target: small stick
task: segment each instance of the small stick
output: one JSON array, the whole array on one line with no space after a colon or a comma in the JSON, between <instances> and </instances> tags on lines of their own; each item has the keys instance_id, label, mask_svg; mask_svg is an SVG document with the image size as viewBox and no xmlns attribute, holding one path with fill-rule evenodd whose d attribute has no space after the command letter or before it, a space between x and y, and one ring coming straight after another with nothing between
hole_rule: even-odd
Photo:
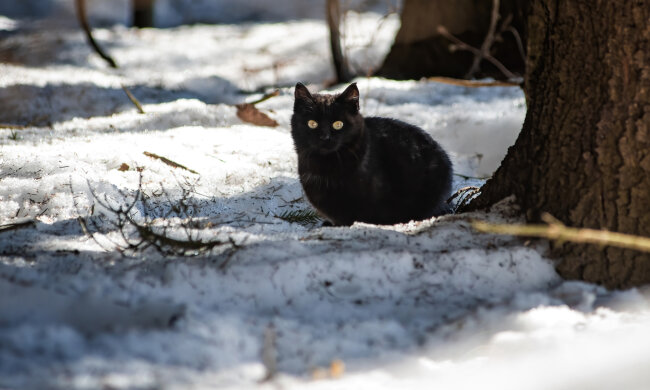
<instances>
[{"instance_id":1,"label":"small stick","mask_svg":"<svg viewBox=\"0 0 650 390\"><path fill-rule=\"evenodd\" d=\"M280 93L279 89L277 89L272 92L266 94L259 99L254 101L248 104L255 105L261 103L271 98L279 95Z\"/></svg>"},{"instance_id":2,"label":"small stick","mask_svg":"<svg viewBox=\"0 0 650 390\"><path fill-rule=\"evenodd\" d=\"M0 128L5 129L22 130L26 128L28 126L11 124L0 123Z\"/></svg>"},{"instance_id":3,"label":"small stick","mask_svg":"<svg viewBox=\"0 0 650 390\"><path fill-rule=\"evenodd\" d=\"M514 37L521 57L524 62L526 61L526 56L521 37L517 30L512 26L510 26L505 30L511 33Z\"/></svg>"},{"instance_id":4,"label":"small stick","mask_svg":"<svg viewBox=\"0 0 650 390\"><path fill-rule=\"evenodd\" d=\"M35 225L35 221L30 219L31 220L20 221L3 225L0 225L0 233L8 231L15 230L22 228L30 227Z\"/></svg>"},{"instance_id":5,"label":"small stick","mask_svg":"<svg viewBox=\"0 0 650 390\"><path fill-rule=\"evenodd\" d=\"M481 60L490 54L490 49L492 45L494 40L494 36L496 29L497 20L499 19L499 0L493 0L493 6L489 28L485 38L481 46L480 50L480 54L475 54L472 65L471 66L465 77L470 78L478 71Z\"/></svg>"},{"instance_id":6,"label":"small stick","mask_svg":"<svg viewBox=\"0 0 650 390\"><path fill-rule=\"evenodd\" d=\"M158 159L164 163L172 167L177 168L183 169L195 174L199 175L199 173L182 165L171 160L165 157L157 155L157 154L145 151L143 154L149 157L156 159Z\"/></svg>"},{"instance_id":7,"label":"small stick","mask_svg":"<svg viewBox=\"0 0 650 390\"><path fill-rule=\"evenodd\" d=\"M113 68L119 68L113 58L106 54L96 42L92 34L91 28L88 21L86 11L86 7L85 0L76 0L75 2L76 4L77 16L82 28L84 31L90 44L95 51L99 55Z\"/></svg>"},{"instance_id":8,"label":"small stick","mask_svg":"<svg viewBox=\"0 0 650 390\"><path fill-rule=\"evenodd\" d=\"M492 224L487 222L477 221L472 222L472 227L480 232L487 233L545 238L560 243L567 241L577 243L585 243L614 246L621 248L632 249L645 252L650 252L650 238L646 237L593 229L567 227L549 214L545 213L541 217L548 225L535 224L530 225Z\"/></svg>"},{"instance_id":9,"label":"small stick","mask_svg":"<svg viewBox=\"0 0 650 390\"><path fill-rule=\"evenodd\" d=\"M452 85L468 87L472 88L485 87L522 87L522 82L514 81L501 81L497 80L491 81L483 81L469 80L459 79L444 77L430 77L426 79L429 81Z\"/></svg>"},{"instance_id":10,"label":"small stick","mask_svg":"<svg viewBox=\"0 0 650 390\"><path fill-rule=\"evenodd\" d=\"M466 50L471 52L478 56L483 55L480 50L472 46L467 44L451 34L446 28L442 26L438 26L437 32L444 36L448 39L455 43L461 50ZM517 77L511 72L499 61L490 54L485 54L484 58L489 61L503 73L507 78L512 79Z\"/></svg>"},{"instance_id":11,"label":"small stick","mask_svg":"<svg viewBox=\"0 0 650 390\"><path fill-rule=\"evenodd\" d=\"M140 102L139 101L131 92L126 86L122 85L122 88L131 102L133 103L141 114L145 114L145 112Z\"/></svg>"}]
</instances>

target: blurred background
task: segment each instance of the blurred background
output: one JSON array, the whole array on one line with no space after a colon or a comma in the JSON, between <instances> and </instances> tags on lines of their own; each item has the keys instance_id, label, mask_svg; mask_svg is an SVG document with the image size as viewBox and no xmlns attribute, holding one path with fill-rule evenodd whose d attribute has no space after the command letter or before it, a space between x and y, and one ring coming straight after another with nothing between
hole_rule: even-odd
<instances>
[{"instance_id":1,"label":"blurred background","mask_svg":"<svg viewBox=\"0 0 650 390\"><path fill-rule=\"evenodd\" d=\"M162 28L198 23L215 24L251 22L277 22L295 19L325 19L325 0L280 0L268 1L244 0L87 0L89 21L95 26L103 27L119 24L131 27L137 19L134 15L134 8L146 9L149 5L152 10L152 26ZM0 5L0 14L14 20L31 21L37 20L64 25L75 25L75 0L1 0ZM341 8L364 12L370 11L380 13L395 12L401 4L401 0L348 0L341 2Z\"/></svg>"}]
</instances>

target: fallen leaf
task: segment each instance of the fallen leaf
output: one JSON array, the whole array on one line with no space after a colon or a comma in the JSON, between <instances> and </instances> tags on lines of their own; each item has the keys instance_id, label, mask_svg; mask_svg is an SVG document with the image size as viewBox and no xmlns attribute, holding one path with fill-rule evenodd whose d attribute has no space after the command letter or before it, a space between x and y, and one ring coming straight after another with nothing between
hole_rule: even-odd
<instances>
[{"instance_id":1,"label":"fallen leaf","mask_svg":"<svg viewBox=\"0 0 650 390\"><path fill-rule=\"evenodd\" d=\"M122 163L118 169L120 171L125 172L123 171L128 171L130 168L128 164L124 163Z\"/></svg>"},{"instance_id":2,"label":"fallen leaf","mask_svg":"<svg viewBox=\"0 0 650 390\"><path fill-rule=\"evenodd\" d=\"M345 370L345 365L342 360L338 359L336 359L331 362L330 367L330 376L333 378L339 378L344 374Z\"/></svg>"},{"instance_id":3,"label":"fallen leaf","mask_svg":"<svg viewBox=\"0 0 650 390\"><path fill-rule=\"evenodd\" d=\"M236 104L237 110L237 115L242 121L254 124L260 126L275 127L279 126L277 122L264 113L258 110L253 104L249 103Z\"/></svg>"}]
</instances>

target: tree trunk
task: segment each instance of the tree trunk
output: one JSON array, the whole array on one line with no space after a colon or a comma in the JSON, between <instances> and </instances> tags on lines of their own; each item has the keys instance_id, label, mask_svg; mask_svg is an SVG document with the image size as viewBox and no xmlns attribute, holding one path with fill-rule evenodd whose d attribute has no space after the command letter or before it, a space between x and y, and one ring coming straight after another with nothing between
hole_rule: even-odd
<instances>
[{"instance_id":1,"label":"tree trunk","mask_svg":"<svg viewBox=\"0 0 650 390\"><path fill-rule=\"evenodd\" d=\"M337 79L336 83L344 83L350 81L352 78L347 61L344 55L341 47L340 30L340 22L341 16L339 0L326 0L326 15L330 33L330 44L333 63Z\"/></svg>"},{"instance_id":2,"label":"tree trunk","mask_svg":"<svg viewBox=\"0 0 650 390\"><path fill-rule=\"evenodd\" d=\"M474 208L487 206L511 194L515 194L529 221L536 221L541 212L548 212L570 226L602 229L650 237L650 71L650 0L639 0L634 2L538 0L533 2L529 19L526 85L528 109L522 131L493 177L485 185L480 196L469 206ZM560 258L556 268L565 277L600 283L608 287L627 287L650 282L650 255L629 250L572 244L555 245L552 252Z\"/></svg>"},{"instance_id":3,"label":"tree trunk","mask_svg":"<svg viewBox=\"0 0 650 390\"><path fill-rule=\"evenodd\" d=\"M153 27L153 14L154 0L132 0L133 22L134 27L143 28L149 27Z\"/></svg>"},{"instance_id":4,"label":"tree trunk","mask_svg":"<svg viewBox=\"0 0 650 390\"><path fill-rule=\"evenodd\" d=\"M459 0L455 1L437 0L405 0L401 16L401 26L394 43L377 74L385 77L401 79L416 79L427 76L443 76L459 78L465 77L472 66L475 55L467 50L453 50L451 41L437 31L441 25L456 37L477 49L481 48L490 26L492 10L492 1L480 0ZM528 4L527 0L500 0L497 30L498 38L491 46L491 54L501 62L513 73L524 74L524 60L519 41L524 43L526 38L525 21ZM480 77L488 76L504 80L504 74L487 61L481 61L479 71L473 75Z\"/></svg>"}]
</instances>

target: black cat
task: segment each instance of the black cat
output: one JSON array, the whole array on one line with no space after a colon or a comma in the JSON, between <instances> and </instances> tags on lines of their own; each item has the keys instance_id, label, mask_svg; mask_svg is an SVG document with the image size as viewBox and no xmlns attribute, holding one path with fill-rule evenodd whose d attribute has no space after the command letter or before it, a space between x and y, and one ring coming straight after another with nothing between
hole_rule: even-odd
<instances>
[{"instance_id":1,"label":"black cat","mask_svg":"<svg viewBox=\"0 0 650 390\"><path fill-rule=\"evenodd\" d=\"M418 127L393 119L374 117L364 118L359 112L359 90L354 82L340 95L311 94L303 84L298 83L295 88L294 112L291 123L293 140L298 157L298 171L301 183L308 199L321 215L335 225L350 225L356 221L380 224L392 224L424 219L450 212L445 200L450 196L452 167L448 156L438 143Z\"/></svg>"}]
</instances>

